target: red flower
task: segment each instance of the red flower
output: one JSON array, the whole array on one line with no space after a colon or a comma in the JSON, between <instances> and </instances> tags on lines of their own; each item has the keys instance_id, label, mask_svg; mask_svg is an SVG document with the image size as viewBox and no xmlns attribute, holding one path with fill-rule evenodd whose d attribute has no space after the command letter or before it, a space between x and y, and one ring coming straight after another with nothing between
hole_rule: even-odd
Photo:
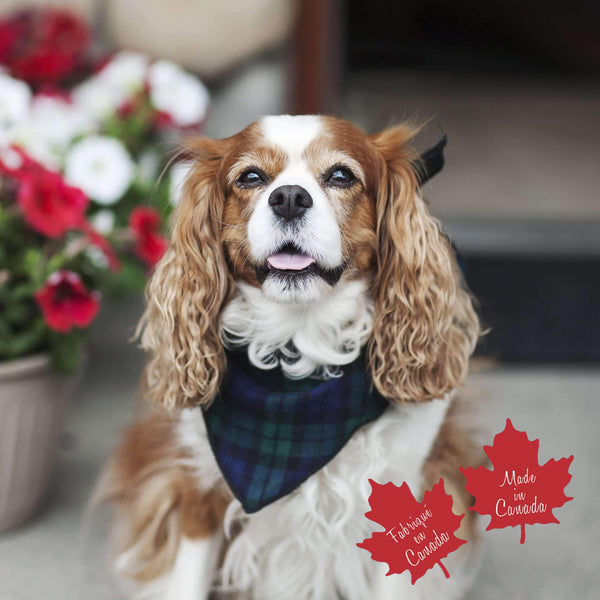
<instances>
[{"instance_id":1,"label":"red flower","mask_svg":"<svg viewBox=\"0 0 600 600\"><path fill-rule=\"evenodd\" d=\"M160 228L161 220L160 215L156 209L147 207L137 207L131 212L129 220L129 226L133 232L135 243L134 250L139 257L150 267L154 266L160 259L164 253L167 245L167 241L160 233Z\"/></svg>"},{"instance_id":2,"label":"red flower","mask_svg":"<svg viewBox=\"0 0 600 600\"><path fill-rule=\"evenodd\" d=\"M118 108L117 112L118 116L125 119L131 117L135 115L139 108L139 100L135 98L127 98Z\"/></svg>"},{"instance_id":3,"label":"red flower","mask_svg":"<svg viewBox=\"0 0 600 600\"><path fill-rule=\"evenodd\" d=\"M79 67L91 40L90 30L78 17L65 10L53 9L26 9L0 21L0 61L8 66L13 75L35 85L47 83L59 83L68 77Z\"/></svg>"},{"instance_id":4,"label":"red flower","mask_svg":"<svg viewBox=\"0 0 600 600\"><path fill-rule=\"evenodd\" d=\"M35 293L35 298L42 311L45 322L51 329L63 333L68 333L74 327L84 328L91 324L98 312L100 305L98 292L90 291L85 287L76 273L65 270L61 270L52 274L47 280L45 286Z\"/></svg>"},{"instance_id":5,"label":"red flower","mask_svg":"<svg viewBox=\"0 0 600 600\"><path fill-rule=\"evenodd\" d=\"M115 252L106 238L96 231L84 217L88 201L80 189L67 185L61 175L48 170L32 159L18 147L14 147L9 150L14 152L20 165L11 167L0 159L0 174L4 174L17 182L17 202L23 212L25 220L37 231L49 237L58 238L70 229L76 228L85 233L90 244L100 249L107 259L110 269L116 272L120 269L120 264Z\"/></svg>"},{"instance_id":6,"label":"red flower","mask_svg":"<svg viewBox=\"0 0 600 600\"><path fill-rule=\"evenodd\" d=\"M157 128L162 129L166 129L175 127L175 123L171 115L164 111L159 111L157 110L154 117L154 124Z\"/></svg>"},{"instance_id":7,"label":"red flower","mask_svg":"<svg viewBox=\"0 0 600 600\"><path fill-rule=\"evenodd\" d=\"M30 160L13 174L20 182L17 194L17 201L27 223L34 229L48 237L57 238L64 234L67 230L80 227L83 222L88 200L84 193L79 189L68 185L60 174L48 170Z\"/></svg>"}]
</instances>

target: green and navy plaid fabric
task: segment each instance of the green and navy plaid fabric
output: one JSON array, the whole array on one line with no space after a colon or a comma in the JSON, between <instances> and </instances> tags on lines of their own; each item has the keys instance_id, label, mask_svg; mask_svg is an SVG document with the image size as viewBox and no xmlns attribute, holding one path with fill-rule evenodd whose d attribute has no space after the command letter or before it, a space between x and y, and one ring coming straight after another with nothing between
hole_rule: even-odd
<instances>
[{"instance_id":1,"label":"green and navy plaid fabric","mask_svg":"<svg viewBox=\"0 0 600 600\"><path fill-rule=\"evenodd\" d=\"M341 377L324 380L309 379L292 380L284 376L280 370L260 370L249 363L246 352L230 352L227 373L215 402L203 413L212 450L229 487L247 513L255 512L289 493L326 464L339 452L357 429L380 416L388 405L387 401L373 388L363 358L345 367Z\"/></svg>"}]
</instances>

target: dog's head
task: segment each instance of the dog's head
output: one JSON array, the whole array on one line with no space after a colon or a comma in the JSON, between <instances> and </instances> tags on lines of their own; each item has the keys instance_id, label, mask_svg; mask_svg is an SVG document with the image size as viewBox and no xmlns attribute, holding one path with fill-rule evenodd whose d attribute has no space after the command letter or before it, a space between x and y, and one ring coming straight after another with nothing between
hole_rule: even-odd
<instances>
[{"instance_id":1,"label":"dog's head","mask_svg":"<svg viewBox=\"0 0 600 600\"><path fill-rule=\"evenodd\" d=\"M262 287L267 297L278 302L318 302L345 278L355 277L373 267L376 246L375 237L376 219L374 197L375 184L380 166L375 153L362 133L347 122L311 116L295 117L266 117L251 127L236 141L225 169L226 182L223 237L234 277Z\"/></svg>"},{"instance_id":2,"label":"dog's head","mask_svg":"<svg viewBox=\"0 0 600 600\"><path fill-rule=\"evenodd\" d=\"M325 302L330 295L358 280L364 281L374 307L374 321L368 345L373 382L384 396L397 401L418 401L440 397L461 383L479 330L470 298L462 286L451 246L427 208L418 188L417 156L409 143L416 130L408 126L395 127L370 136L344 120L320 116L267 117L225 140L198 139L185 152L194 163L173 219L171 244L150 282L142 343L154 353L147 370L151 395L166 406L207 405L217 392L226 364L219 317L239 284L260 289L266 301L305 307Z\"/></svg>"}]
</instances>

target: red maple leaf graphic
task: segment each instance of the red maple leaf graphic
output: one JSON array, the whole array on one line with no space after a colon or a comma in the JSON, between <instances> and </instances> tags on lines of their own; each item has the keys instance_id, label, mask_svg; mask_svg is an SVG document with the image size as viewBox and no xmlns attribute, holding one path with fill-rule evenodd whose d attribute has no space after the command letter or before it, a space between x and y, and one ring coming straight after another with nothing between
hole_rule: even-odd
<instances>
[{"instance_id":1,"label":"red maple leaf graphic","mask_svg":"<svg viewBox=\"0 0 600 600\"><path fill-rule=\"evenodd\" d=\"M425 491L423 503L416 501L406 482L399 487L390 482L382 485L370 480L372 491L369 501L371 511L365 514L367 518L383 526L385 531L376 533L356 545L369 551L374 560L388 563L389 569L387 575L410 570L412 585L430 569L438 563L447 578L449 574L440 560L458 548L467 541L455 537L454 533L459 526L464 515L457 516L452 511L452 497L445 493L443 481L441 478L431 491Z\"/></svg>"},{"instance_id":2,"label":"red maple leaf graphic","mask_svg":"<svg viewBox=\"0 0 600 600\"><path fill-rule=\"evenodd\" d=\"M570 480L572 476L567 472L574 456L557 460L551 459L541 467L538 462L539 439L530 441L524 431L519 431L514 428L511 421L507 418L506 427L502 432L496 435L492 446L484 446L484 450L494 466L493 471L481 466L477 468L460 468L467 480L466 488L476 499L475 505L469 509L479 513L491 515L491 520L486 530L508 527L521 526L521 543L525 543L525 525L559 523L551 510L574 498L564 495L564 488Z\"/></svg>"}]
</instances>

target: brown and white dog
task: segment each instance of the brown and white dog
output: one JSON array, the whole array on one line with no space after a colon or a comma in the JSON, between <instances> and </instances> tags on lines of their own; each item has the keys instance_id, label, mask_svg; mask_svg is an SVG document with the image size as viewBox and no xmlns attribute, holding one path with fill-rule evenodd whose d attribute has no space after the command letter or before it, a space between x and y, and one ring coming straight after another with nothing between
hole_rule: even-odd
<instances>
[{"instance_id":1,"label":"brown and white dog","mask_svg":"<svg viewBox=\"0 0 600 600\"><path fill-rule=\"evenodd\" d=\"M415 152L409 144L416 130L404 124L370 136L344 120L320 116L279 116L263 118L228 140L197 139L186 151L194 163L173 218L171 243L148 285L146 310L140 326L142 345L150 353L143 390L158 408L129 429L101 479L100 497L116 504L117 570L132 582L135 597L165 600L203 600L216 589L236 598L291 600L459 598L468 582L474 544L470 542L448 557L451 579L434 568L413 586L408 573L385 577L385 568L356 546L373 526L364 516L370 491L368 480L406 482L417 496L443 476L457 514L467 513L457 534L473 543L476 527L458 466L476 466L469 439L457 424L456 392L464 380L480 327L470 297L463 287L451 245L427 207L419 188ZM366 347L372 382L390 404L381 417L358 430L335 458L293 492L254 513L246 514L229 490L211 452L201 411L217 394L226 366L225 347L233 344L246 346L250 362L260 369L280 369L291 378L335 376L337 367L353 362Z\"/></svg>"}]
</instances>

